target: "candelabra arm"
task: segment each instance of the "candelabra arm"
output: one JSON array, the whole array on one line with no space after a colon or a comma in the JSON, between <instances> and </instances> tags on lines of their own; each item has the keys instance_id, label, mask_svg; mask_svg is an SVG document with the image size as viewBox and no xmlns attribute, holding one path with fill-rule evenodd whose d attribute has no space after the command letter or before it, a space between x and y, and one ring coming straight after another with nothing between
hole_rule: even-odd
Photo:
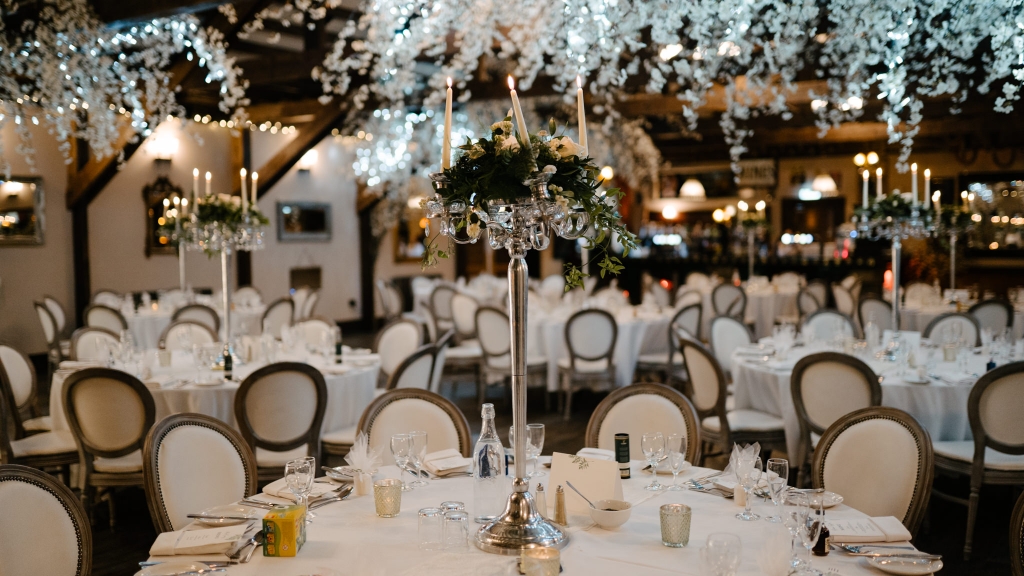
<instances>
[{"instance_id":1,"label":"candelabra arm","mask_svg":"<svg viewBox=\"0 0 1024 576\"><path fill-rule=\"evenodd\" d=\"M229 276L228 276L230 257L230 251L226 246L220 251L221 263L222 300L223 312L223 321L224 323L223 332L226 344L230 345L232 336L231 331L231 314L230 301L231 303Z\"/></svg>"},{"instance_id":2,"label":"candelabra arm","mask_svg":"<svg viewBox=\"0 0 1024 576\"><path fill-rule=\"evenodd\" d=\"M900 287L901 240L900 233L895 233L892 238L892 263L893 275L892 306L892 329L894 337L899 330Z\"/></svg>"},{"instance_id":3,"label":"candelabra arm","mask_svg":"<svg viewBox=\"0 0 1024 576\"><path fill-rule=\"evenodd\" d=\"M950 233L950 290L955 290L956 264L956 251L957 235L955 231Z\"/></svg>"}]
</instances>

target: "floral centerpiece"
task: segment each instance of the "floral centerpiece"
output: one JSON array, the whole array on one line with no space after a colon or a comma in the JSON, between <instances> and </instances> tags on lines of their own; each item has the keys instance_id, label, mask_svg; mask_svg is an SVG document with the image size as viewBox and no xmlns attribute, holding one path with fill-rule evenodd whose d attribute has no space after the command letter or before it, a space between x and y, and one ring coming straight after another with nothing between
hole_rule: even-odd
<instances>
[{"instance_id":1,"label":"floral centerpiece","mask_svg":"<svg viewBox=\"0 0 1024 576\"><path fill-rule=\"evenodd\" d=\"M855 213L858 219L863 222L899 222L916 217L927 223L934 221L935 211L931 207L915 206L905 197L897 191L888 195L870 199L867 207L862 206L856 209Z\"/></svg>"},{"instance_id":2,"label":"floral centerpiece","mask_svg":"<svg viewBox=\"0 0 1024 576\"><path fill-rule=\"evenodd\" d=\"M269 224L269 220L265 217L255 204L243 202L241 197L225 194L212 194L197 197L194 208L187 221L185 236L189 243L211 256L223 250L237 248L247 250L262 247L263 227Z\"/></svg>"},{"instance_id":3,"label":"floral centerpiece","mask_svg":"<svg viewBox=\"0 0 1024 576\"><path fill-rule=\"evenodd\" d=\"M460 147L461 153L452 167L442 171L437 180L437 195L422 202L428 217L451 216L442 220L440 233L429 240L423 259L424 268L435 265L438 258L449 258L450 250L442 250L437 246L438 236L445 235L452 241L462 243L474 242L487 229L491 247L496 249L506 245L513 230L508 220L518 217L517 206L536 201L532 209L542 213L525 215L538 218L526 224L532 228L531 247L541 249L549 244L550 231L544 226L551 226L556 234L565 238L581 237L592 227L594 233L586 237L586 245L591 255L589 262L597 261L601 276L619 273L623 268L620 259L607 251L606 243L613 235L623 248L624 255L637 246L635 237L621 222L617 204L623 193L617 188L604 190L599 168L586 153L586 149L556 128L555 121L550 121L548 130L516 137L511 114L492 125L490 137L470 140ZM565 264L566 291L581 285L587 274L573 264Z\"/></svg>"}]
</instances>

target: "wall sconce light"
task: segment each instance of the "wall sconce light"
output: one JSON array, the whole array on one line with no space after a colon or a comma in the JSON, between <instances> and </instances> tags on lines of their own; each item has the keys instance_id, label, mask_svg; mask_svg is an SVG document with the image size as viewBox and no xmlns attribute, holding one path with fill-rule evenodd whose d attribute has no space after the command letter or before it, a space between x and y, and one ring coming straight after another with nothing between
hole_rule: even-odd
<instances>
[{"instance_id":1,"label":"wall sconce light","mask_svg":"<svg viewBox=\"0 0 1024 576\"><path fill-rule=\"evenodd\" d=\"M162 135L156 135L151 141L148 146L149 153L154 157L156 162L171 162L179 147L179 139L174 136L164 134Z\"/></svg>"},{"instance_id":2,"label":"wall sconce light","mask_svg":"<svg viewBox=\"0 0 1024 576\"><path fill-rule=\"evenodd\" d=\"M311 168L317 164L318 160L318 151L315 149L310 149L301 157L297 164L299 170L307 172L311 170Z\"/></svg>"}]
</instances>

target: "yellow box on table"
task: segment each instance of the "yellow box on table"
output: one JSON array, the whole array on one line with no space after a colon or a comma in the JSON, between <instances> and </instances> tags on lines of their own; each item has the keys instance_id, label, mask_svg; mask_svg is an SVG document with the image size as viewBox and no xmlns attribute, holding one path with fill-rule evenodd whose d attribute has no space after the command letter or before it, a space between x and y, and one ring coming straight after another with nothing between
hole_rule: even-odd
<instances>
[{"instance_id":1,"label":"yellow box on table","mask_svg":"<svg viewBox=\"0 0 1024 576\"><path fill-rule=\"evenodd\" d=\"M264 556L281 557L291 557L295 556L306 540L305 523L306 508L303 504L291 506L273 509L265 515L262 522L264 538L263 551Z\"/></svg>"}]
</instances>

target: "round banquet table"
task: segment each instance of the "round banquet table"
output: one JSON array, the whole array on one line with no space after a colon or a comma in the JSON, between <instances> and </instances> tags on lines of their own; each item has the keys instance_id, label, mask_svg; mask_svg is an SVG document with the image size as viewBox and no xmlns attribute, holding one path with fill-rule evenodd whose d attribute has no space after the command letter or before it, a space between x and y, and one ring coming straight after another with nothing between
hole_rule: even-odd
<instances>
[{"instance_id":1,"label":"round banquet table","mask_svg":"<svg viewBox=\"0 0 1024 576\"><path fill-rule=\"evenodd\" d=\"M157 310L141 308L132 313L125 315L125 319L138 347L145 349L157 348L159 344L159 339L166 327L171 323L172 311L161 308ZM232 332L234 336L259 334L262 330L261 324L265 306L261 305L254 307L247 307L237 306L232 309L231 321L232 325ZM220 318L223 324L223 312L219 306L213 306Z\"/></svg>"},{"instance_id":2,"label":"round banquet table","mask_svg":"<svg viewBox=\"0 0 1024 576\"><path fill-rule=\"evenodd\" d=\"M788 317L795 318L799 316L797 305L797 298L798 290L787 286L779 287L768 285L765 287L747 292L747 302L744 317L745 324L754 326L755 337L760 338L771 335L776 319L780 317Z\"/></svg>"},{"instance_id":3,"label":"round banquet table","mask_svg":"<svg viewBox=\"0 0 1024 576\"><path fill-rule=\"evenodd\" d=\"M211 416L237 428L234 413L234 400L241 380L266 363L249 363L238 367L233 374L238 381L211 385L198 385L193 382L196 372L190 353L173 352L171 367L153 366L150 377L142 379L152 393L156 409L156 421L177 413L192 412ZM328 392L327 405L321 430L324 434L356 425L363 411L374 400L380 361L358 366L347 363L325 366L321 357L311 357L309 363L323 372ZM89 367L87 363L65 362L54 374L51 385L50 408L54 431L70 430L63 405L63 386L67 377L77 370ZM188 382L182 385L182 379Z\"/></svg>"},{"instance_id":4,"label":"round banquet table","mask_svg":"<svg viewBox=\"0 0 1024 576\"><path fill-rule=\"evenodd\" d=\"M439 506L442 501L464 501L471 520L473 516L473 478L458 477L430 481L428 486L401 493L401 513L395 518L377 518L372 495L356 496L318 508L313 523L307 527L307 541L294 558L265 557L258 550L249 563L230 566L232 576L296 576L314 574L325 576L359 575L378 576L516 576L518 557L484 553L471 544L461 552L419 550L417 531L417 509ZM735 534L742 540L738 576L762 575L757 558L774 530L785 531L784 527L761 521L744 522L733 517L741 509L733 500L685 490L648 492L642 487L650 481L650 475L640 473L644 462L632 462L632 478L623 481L623 497L633 505L632 517L622 526L611 531L598 528L588 516L569 514L568 543L560 552L563 574L597 576L663 576L669 574L707 574L699 556L709 534L723 532ZM671 503L683 503L693 510L687 547L669 548L661 544L659 507ZM823 572L833 569L844 576L879 575L860 558L834 552L825 557L813 557L813 566ZM866 519L866 514L842 504L827 510L829 520ZM174 556L175 560L224 561L224 555ZM680 475L680 481L713 473L706 468L694 468ZM373 478L399 478L399 469L386 465ZM751 508L762 516L770 513L772 505L756 498ZM170 561L172 556L152 556L151 561ZM479 526L470 521L469 528L471 539ZM546 484L547 476L538 479Z\"/></svg>"},{"instance_id":5,"label":"round banquet table","mask_svg":"<svg viewBox=\"0 0 1024 576\"><path fill-rule=\"evenodd\" d=\"M910 305L902 307L900 311L900 321L902 330L923 332L930 322L942 314L956 311L955 306L943 304L937 305ZM1020 340L1024 335L1024 309L1014 309L1012 327L1015 340Z\"/></svg>"},{"instance_id":6,"label":"round banquet table","mask_svg":"<svg viewBox=\"0 0 1024 576\"><path fill-rule=\"evenodd\" d=\"M938 363L931 373L943 378L929 378L929 384L916 384L905 382L897 376L897 368L894 363L871 360L867 363L877 375L882 376L882 404L902 410L914 416L929 433L933 441L964 441L972 438L967 412L967 402L971 389L979 374L983 374L988 358L972 354L968 363L969 373L958 374L956 363ZM784 418L787 452L792 460L798 452L800 428L791 393L791 377L793 367L800 358L814 352L829 351L824 348L813 349L797 348L790 352L785 360L766 360L755 358L738 351L732 356L735 409L754 409Z\"/></svg>"}]
</instances>

